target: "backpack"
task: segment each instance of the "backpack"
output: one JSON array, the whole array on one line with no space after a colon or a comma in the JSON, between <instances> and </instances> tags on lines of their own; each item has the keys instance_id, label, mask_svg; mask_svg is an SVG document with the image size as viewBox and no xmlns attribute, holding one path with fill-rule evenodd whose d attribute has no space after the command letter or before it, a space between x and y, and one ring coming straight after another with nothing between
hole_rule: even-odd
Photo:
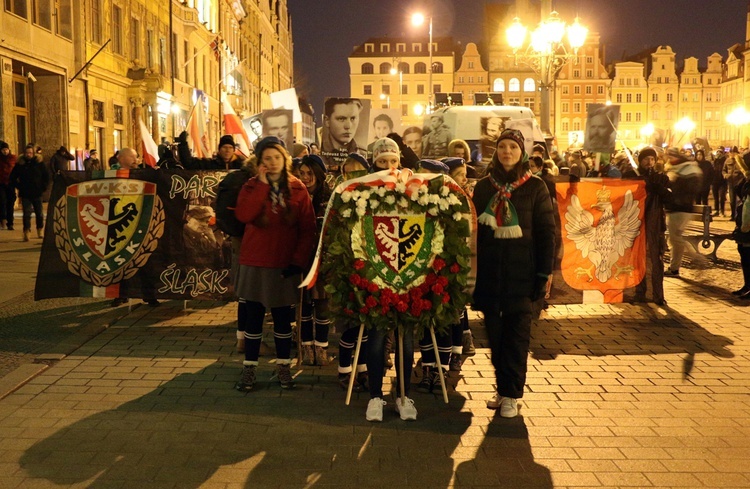
<instances>
[{"instance_id":1,"label":"backpack","mask_svg":"<svg viewBox=\"0 0 750 489\"><path fill-rule=\"evenodd\" d=\"M216 199L213 206L216 216L216 221L219 228L228 235L235 237L239 237L243 236L245 228L245 224L236 219L234 211L240 191L245 182L252 177L252 171L246 167L229 172L218 185Z\"/></svg>"}]
</instances>

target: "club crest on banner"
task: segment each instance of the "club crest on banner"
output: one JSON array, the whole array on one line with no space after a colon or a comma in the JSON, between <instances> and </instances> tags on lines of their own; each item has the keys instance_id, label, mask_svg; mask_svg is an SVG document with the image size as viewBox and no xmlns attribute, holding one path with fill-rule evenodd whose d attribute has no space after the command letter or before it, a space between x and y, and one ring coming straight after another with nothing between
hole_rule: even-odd
<instances>
[{"instance_id":1,"label":"club crest on banner","mask_svg":"<svg viewBox=\"0 0 750 489\"><path fill-rule=\"evenodd\" d=\"M146 262L156 247L164 229L165 214L161 200L157 195L155 183L129 179L103 179L84 182L68 186L65 194L55 204L54 213L55 243L62 259L72 273L95 286L107 286L132 277Z\"/></svg>"},{"instance_id":2,"label":"club crest on banner","mask_svg":"<svg viewBox=\"0 0 750 489\"><path fill-rule=\"evenodd\" d=\"M432 244L438 230L442 241L442 236L434 219L429 219L423 214L407 214L387 215L366 215L360 223L354 226L353 233L362 233L364 237L364 249L358 247L354 252L356 258L371 260L379 278L395 289L409 289L417 278L423 277L432 256Z\"/></svg>"}]
</instances>

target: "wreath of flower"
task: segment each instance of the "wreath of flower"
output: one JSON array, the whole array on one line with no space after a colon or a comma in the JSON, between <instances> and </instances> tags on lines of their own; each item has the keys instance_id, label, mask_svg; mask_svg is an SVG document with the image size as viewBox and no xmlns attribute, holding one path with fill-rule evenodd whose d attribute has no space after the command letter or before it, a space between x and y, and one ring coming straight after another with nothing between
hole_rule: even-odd
<instances>
[{"instance_id":1,"label":"wreath of flower","mask_svg":"<svg viewBox=\"0 0 750 489\"><path fill-rule=\"evenodd\" d=\"M471 253L469 242L471 235L472 207L467 196L451 178L440 175L413 175L408 171L390 173L386 171L345 182L339 185L331 198L323 236L320 274L329 296L333 319L349 323L361 323L387 330L399 325L415 328L421 335L424 328L434 327L440 331L456 323L468 301L467 285L471 268ZM425 233L425 239L431 239L418 253L415 260L422 260L422 273L399 286L383 277L390 269L384 264L371 239L366 237L364 221L375 215L423 215L434 221L433 234Z\"/></svg>"}]
</instances>

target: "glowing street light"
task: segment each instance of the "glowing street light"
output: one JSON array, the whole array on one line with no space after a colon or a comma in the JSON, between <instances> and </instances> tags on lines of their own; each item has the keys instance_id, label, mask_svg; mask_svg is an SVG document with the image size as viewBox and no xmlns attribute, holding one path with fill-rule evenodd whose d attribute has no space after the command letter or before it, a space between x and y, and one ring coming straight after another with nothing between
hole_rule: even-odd
<instances>
[{"instance_id":1,"label":"glowing street light","mask_svg":"<svg viewBox=\"0 0 750 489\"><path fill-rule=\"evenodd\" d=\"M512 48L517 62L519 60L530 67L540 78L539 85L541 92L541 128L545 136L551 135L550 126L550 89L562 67L570 60L577 61L578 51L584 44L589 30L581 24L577 17L572 25L567 25L560 18L557 12L552 11L547 19L542 21L530 35L527 43L527 28L522 25L519 18L515 18L506 31L508 45Z\"/></svg>"},{"instance_id":2,"label":"glowing street light","mask_svg":"<svg viewBox=\"0 0 750 489\"><path fill-rule=\"evenodd\" d=\"M641 136L647 140L649 140L652 135L654 134L655 128L653 124L654 123L648 123L640 130Z\"/></svg>"},{"instance_id":3,"label":"glowing street light","mask_svg":"<svg viewBox=\"0 0 750 489\"><path fill-rule=\"evenodd\" d=\"M729 113L726 118L727 122L737 128L737 136L738 146L742 145L741 144L741 135L742 127L750 122L750 113L743 107L739 107Z\"/></svg>"},{"instance_id":4,"label":"glowing street light","mask_svg":"<svg viewBox=\"0 0 750 489\"><path fill-rule=\"evenodd\" d=\"M414 110L414 114L419 117L420 116L423 114L425 109L423 105L419 103L417 103L416 105L415 103L413 110Z\"/></svg>"}]
</instances>

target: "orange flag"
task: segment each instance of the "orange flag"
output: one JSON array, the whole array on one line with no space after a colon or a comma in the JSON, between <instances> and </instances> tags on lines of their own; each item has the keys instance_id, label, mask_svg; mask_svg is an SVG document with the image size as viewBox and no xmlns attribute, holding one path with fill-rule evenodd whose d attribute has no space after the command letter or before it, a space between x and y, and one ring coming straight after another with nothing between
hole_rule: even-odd
<instances>
[{"instance_id":1,"label":"orange flag","mask_svg":"<svg viewBox=\"0 0 750 489\"><path fill-rule=\"evenodd\" d=\"M645 197L645 182L638 180L588 179L580 182L558 183L556 187L561 226L563 253L561 273L564 280L571 288L583 291L583 302L622 302L623 290L636 286L646 275Z\"/></svg>"},{"instance_id":2,"label":"orange flag","mask_svg":"<svg viewBox=\"0 0 750 489\"><path fill-rule=\"evenodd\" d=\"M241 120L234 110L231 104L225 99L223 103L224 133L234 136L237 146L238 151L247 158L251 153L249 139Z\"/></svg>"},{"instance_id":3,"label":"orange flag","mask_svg":"<svg viewBox=\"0 0 750 489\"><path fill-rule=\"evenodd\" d=\"M206 125L204 104L201 97L198 97L196 104L193 109L189 118L186 131L188 132L194 156L200 158L208 158L212 155L208 150L207 139L207 135L205 131Z\"/></svg>"}]
</instances>

